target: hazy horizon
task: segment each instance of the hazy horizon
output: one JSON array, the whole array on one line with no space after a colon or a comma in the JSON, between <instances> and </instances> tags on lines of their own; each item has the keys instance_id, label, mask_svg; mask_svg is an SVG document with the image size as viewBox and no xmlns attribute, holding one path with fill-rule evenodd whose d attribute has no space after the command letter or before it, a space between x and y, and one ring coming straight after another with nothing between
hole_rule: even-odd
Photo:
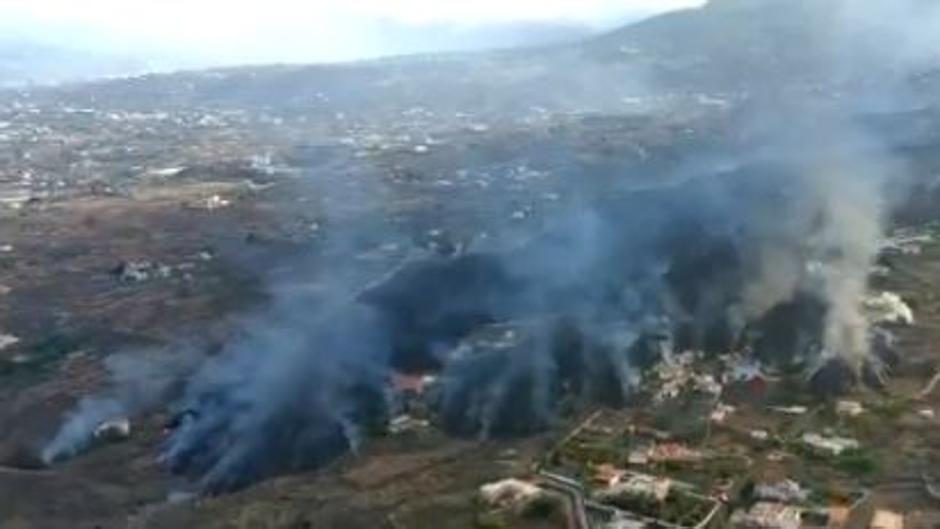
<instances>
[{"instance_id":1,"label":"hazy horizon","mask_svg":"<svg viewBox=\"0 0 940 529\"><path fill-rule=\"evenodd\" d=\"M701 5L705 0L539 0L457 2L354 0L341 3L317 0L299 5L288 0L242 1L203 0L198 2L141 0L134 1L94 0L78 3L61 0L11 0L0 5L0 43L10 47L33 45L129 59L157 61L168 67L203 67L241 64L339 62L405 54L531 45L573 39L667 11Z\"/></svg>"}]
</instances>

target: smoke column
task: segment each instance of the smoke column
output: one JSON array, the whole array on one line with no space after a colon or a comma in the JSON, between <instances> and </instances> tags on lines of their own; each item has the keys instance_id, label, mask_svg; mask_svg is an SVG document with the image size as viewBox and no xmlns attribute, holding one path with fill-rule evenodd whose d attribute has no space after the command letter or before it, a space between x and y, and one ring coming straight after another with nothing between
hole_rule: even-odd
<instances>
[{"instance_id":1,"label":"smoke column","mask_svg":"<svg viewBox=\"0 0 940 529\"><path fill-rule=\"evenodd\" d=\"M68 415L57 433L41 451L41 458L48 464L59 459L74 456L90 444L96 429L102 422L126 418L132 415L146 412L155 406L164 404L174 387L198 365L198 356L186 347L179 347L174 350L131 351L113 355L105 359L105 366L111 377L110 387L100 394L83 397Z\"/></svg>"}]
</instances>

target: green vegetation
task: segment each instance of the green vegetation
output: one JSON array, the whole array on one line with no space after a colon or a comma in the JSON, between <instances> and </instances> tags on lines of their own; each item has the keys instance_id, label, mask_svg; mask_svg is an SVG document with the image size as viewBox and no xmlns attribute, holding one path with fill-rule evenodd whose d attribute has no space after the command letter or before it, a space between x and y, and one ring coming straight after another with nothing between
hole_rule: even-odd
<instances>
[{"instance_id":1,"label":"green vegetation","mask_svg":"<svg viewBox=\"0 0 940 529\"><path fill-rule=\"evenodd\" d=\"M551 517L558 513L561 506L557 497L549 495L543 495L538 497L525 506L523 510L520 514L526 518L546 519Z\"/></svg>"},{"instance_id":2,"label":"green vegetation","mask_svg":"<svg viewBox=\"0 0 940 529\"><path fill-rule=\"evenodd\" d=\"M31 357L34 363L43 364L59 359L67 354L76 350L80 347L80 342L77 338L63 334L53 334L48 337L36 343L32 348L32 352Z\"/></svg>"},{"instance_id":3,"label":"green vegetation","mask_svg":"<svg viewBox=\"0 0 940 529\"><path fill-rule=\"evenodd\" d=\"M712 405L711 400L692 393L688 393L679 398L659 405L655 410L652 417L653 421L653 426L657 429L670 432L678 439L691 443L699 442L707 437L709 424L708 419L710 410Z\"/></svg>"},{"instance_id":4,"label":"green vegetation","mask_svg":"<svg viewBox=\"0 0 940 529\"><path fill-rule=\"evenodd\" d=\"M672 524L687 526L693 526L707 515L712 506L708 501L682 492L672 491L664 501L660 502L654 498L648 497L623 495L607 499L605 503L618 508L644 517L660 519Z\"/></svg>"},{"instance_id":5,"label":"green vegetation","mask_svg":"<svg viewBox=\"0 0 940 529\"><path fill-rule=\"evenodd\" d=\"M910 409L910 402L908 399L895 397L886 397L875 402L871 406L872 413L888 419L895 419L899 417Z\"/></svg>"},{"instance_id":6,"label":"green vegetation","mask_svg":"<svg viewBox=\"0 0 940 529\"><path fill-rule=\"evenodd\" d=\"M18 383L30 383L36 381L32 376L41 375L47 372L49 368L68 354L79 349L81 345L79 339L62 334L54 334L36 343L29 348L23 360L16 361L9 359L0 359L0 376L15 376L19 378Z\"/></svg>"},{"instance_id":7,"label":"green vegetation","mask_svg":"<svg viewBox=\"0 0 940 529\"><path fill-rule=\"evenodd\" d=\"M835 459L835 466L839 469L850 474L857 477L869 475L877 472L880 466L878 461L871 452L861 450L857 450L844 453Z\"/></svg>"},{"instance_id":8,"label":"green vegetation","mask_svg":"<svg viewBox=\"0 0 940 529\"><path fill-rule=\"evenodd\" d=\"M715 476L720 479L728 479L737 478L747 471L747 460L741 457L731 457L726 456L722 457L716 457L709 460L708 470Z\"/></svg>"},{"instance_id":9,"label":"green vegetation","mask_svg":"<svg viewBox=\"0 0 940 529\"><path fill-rule=\"evenodd\" d=\"M510 525L504 514L496 512L485 512L478 515L476 519L476 527L479 529L509 529Z\"/></svg>"}]
</instances>

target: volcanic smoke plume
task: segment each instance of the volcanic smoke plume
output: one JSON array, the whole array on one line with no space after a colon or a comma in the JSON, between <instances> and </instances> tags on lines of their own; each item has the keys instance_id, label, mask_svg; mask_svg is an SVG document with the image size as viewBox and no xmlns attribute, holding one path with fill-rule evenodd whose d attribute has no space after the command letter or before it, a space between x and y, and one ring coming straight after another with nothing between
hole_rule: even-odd
<instances>
[{"instance_id":1,"label":"volcanic smoke plume","mask_svg":"<svg viewBox=\"0 0 940 529\"><path fill-rule=\"evenodd\" d=\"M173 470L194 479L208 493L232 490L277 473L315 467L359 446L365 436L384 428L393 401L389 381L391 373L437 370L441 375L435 404L440 426L456 435L519 435L551 425L563 396L618 406L627 404L644 367L675 351L700 350L712 354L745 350L767 362L844 370L856 376L864 369L880 369L871 351L872 333L860 309L889 208L886 185L899 185L899 169L879 143L833 102L800 105L755 99L728 126L741 131L739 143L719 155L720 164L694 158L683 166L694 168L642 191L584 174L574 199L526 240L492 250L414 259L376 285L337 287L326 300L281 296L267 311L245 320L242 332L185 379L185 390L168 404L180 422L167 441L162 458ZM119 392L83 400L43 453L47 461L74 454L87 443L93 423L116 412L139 413L152 402ZM515 339L467 348L467 338L495 325L511 326Z\"/></svg>"},{"instance_id":2,"label":"volcanic smoke plume","mask_svg":"<svg viewBox=\"0 0 940 529\"><path fill-rule=\"evenodd\" d=\"M198 356L183 346L169 350L161 349L120 353L107 358L104 363L111 376L111 386L99 395L93 395L82 398L68 416L56 435L42 450L41 457L46 464L75 455L89 444L97 427L105 421L120 419L147 411L158 405L162 406L173 391L173 386L198 366Z\"/></svg>"},{"instance_id":3,"label":"volcanic smoke plume","mask_svg":"<svg viewBox=\"0 0 940 529\"><path fill-rule=\"evenodd\" d=\"M692 349L718 353L750 347L755 355L777 363L840 361L856 372L869 360L868 329L860 310L869 266L878 248L884 209L879 193L885 164L863 157L869 152L844 143L835 151L791 148L779 140L768 154L740 160L729 169L642 191L614 189L572 208L522 244L503 251L418 259L362 292L321 299L282 298L268 312L245 321L242 332L186 380L183 396L170 405L180 423L167 441L162 459L175 471L194 478L206 493L232 490L274 474L317 466L359 446L365 436L383 429L391 409L390 374L395 370L442 370L437 406L441 426L454 434L488 436L529 433L551 425L563 395L618 406L627 403L644 366L671 352ZM118 391L106 398L85 398L44 452L47 461L73 454L85 445L96 422L115 413L137 413L152 402ZM513 344L481 349L461 345L467 336L497 322L513 326L519 338Z\"/></svg>"},{"instance_id":4,"label":"volcanic smoke plume","mask_svg":"<svg viewBox=\"0 0 940 529\"><path fill-rule=\"evenodd\" d=\"M247 324L248 332L219 355L212 358L189 380L187 392L175 407L182 421L167 443L163 458L172 469L198 479L203 489L210 492L234 489L280 471L317 466L358 445L362 436L384 424L386 407L385 380L389 343L378 315L367 307L351 304L334 306L319 315L312 307L296 307L287 302L279 310Z\"/></svg>"}]
</instances>

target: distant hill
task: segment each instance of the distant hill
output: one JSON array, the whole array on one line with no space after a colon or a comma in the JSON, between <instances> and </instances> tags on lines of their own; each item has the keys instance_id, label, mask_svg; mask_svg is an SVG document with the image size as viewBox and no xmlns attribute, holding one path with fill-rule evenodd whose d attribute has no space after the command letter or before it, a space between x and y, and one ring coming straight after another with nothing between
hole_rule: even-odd
<instances>
[{"instance_id":1,"label":"distant hill","mask_svg":"<svg viewBox=\"0 0 940 529\"><path fill-rule=\"evenodd\" d=\"M82 81L105 77L136 74L148 71L151 67L146 60L96 53L20 40L0 40L0 87L14 87L18 86Z\"/></svg>"},{"instance_id":2,"label":"distant hill","mask_svg":"<svg viewBox=\"0 0 940 529\"><path fill-rule=\"evenodd\" d=\"M707 89L731 89L771 87L786 84L832 81L851 74L855 64L851 54L862 51L847 30L841 8L842 0L712 0L705 8L666 14L610 33L591 42L586 48L587 55L602 60L627 60L646 61L663 82Z\"/></svg>"},{"instance_id":3,"label":"distant hill","mask_svg":"<svg viewBox=\"0 0 940 529\"><path fill-rule=\"evenodd\" d=\"M287 49L278 45L268 45L259 49L244 46L235 50L207 48L182 51L170 45L151 44L144 48L131 44L122 47L119 54L88 50L108 49L114 45L87 31L76 33L75 46L63 44L65 37L54 40L46 39L45 34L54 35L58 28L36 27L9 37L0 32L0 87L49 84L92 80L105 77L212 67L271 61L271 57L284 56L289 62L327 60L332 61L346 57L347 53L364 53L372 57L415 54L430 50L439 50L447 53L523 47L574 41L592 36L593 30L585 25L564 22L508 23L473 26L461 26L450 24L432 24L417 26L383 20L363 24L362 33L363 46L323 50L323 43L312 42L308 47L302 41Z\"/></svg>"},{"instance_id":4,"label":"distant hill","mask_svg":"<svg viewBox=\"0 0 940 529\"><path fill-rule=\"evenodd\" d=\"M714 0L704 7L663 14L598 36L562 44L503 51L418 55L337 65L243 67L161 75L77 87L55 94L90 101L106 96L114 104L130 106L171 105L253 108L290 112L320 105L330 112L393 113L416 106L431 106L444 112L466 109L507 113L538 106L568 110L595 110L615 107L626 99L669 92L744 93L798 86L803 90L846 82L880 82L893 60L878 60L894 50L883 42L892 36L886 32L869 39L863 17L857 28L843 20L846 6L860 5L849 0Z\"/></svg>"},{"instance_id":5,"label":"distant hill","mask_svg":"<svg viewBox=\"0 0 940 529\"><path fill-rule=\"evenodd\" d=\"M586 56L605 61L633 61L646 64L663 83L702 89L755 89L818 83L872 83L896 76L905 77L918 71L934 69L940 56L932 57L928 54L936 49L936 37L940 24L940 5L931 0L711 0L704 8L669 13L616 30L593 40L585 45Z\"/></svg>"}]
</instances>

